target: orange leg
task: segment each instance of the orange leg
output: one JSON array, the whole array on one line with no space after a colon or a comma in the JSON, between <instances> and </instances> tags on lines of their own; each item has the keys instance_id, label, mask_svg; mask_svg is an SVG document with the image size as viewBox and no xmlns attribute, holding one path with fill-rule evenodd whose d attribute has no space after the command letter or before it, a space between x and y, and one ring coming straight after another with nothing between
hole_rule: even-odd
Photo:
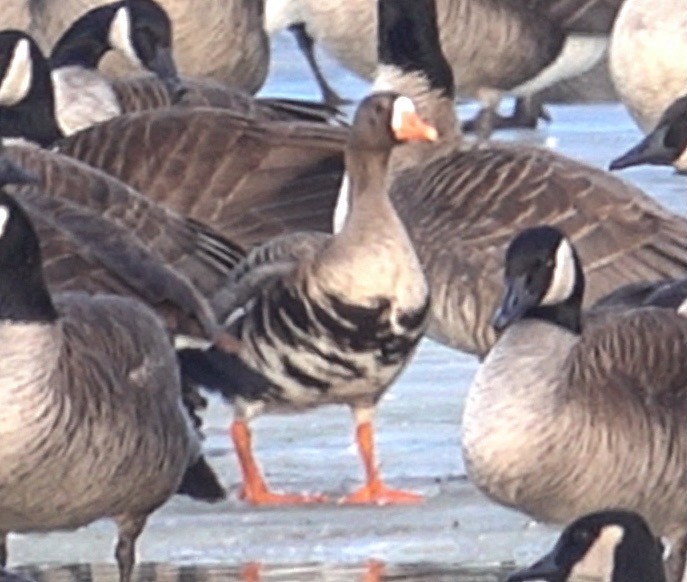
<instances>
[{"instance_id":1,"label":"orange leg","mask_svg":"<svg viewBox=\"0 0 687 582\"><path fill-rule=\"evenodd\" d=\"M414 493L388 488L382 481L374 457L373 429L370 420L358 424L356 431L356 438L359 450L366 471L366 484L355 492L341 499L339 503L373 503L381 505L392 504L407 504L418 503L422 501L422 496Z\"/></svg>"},{"instance_id":2,"label":"orange leg","mask_svg":"<svg viewBox=\"0 0 687 582\"><path fill-rule=\"evenodd\" d=\"M230 432L239 461L243 477L243 484L240 497L251 504L258 505L281 504L316 503L326 501L326 497L322 495L279 494L269 491L253 456L251 442L251 432L246 422L242 420L236 420L231 424Z\"/></svg>"}]
</instances>

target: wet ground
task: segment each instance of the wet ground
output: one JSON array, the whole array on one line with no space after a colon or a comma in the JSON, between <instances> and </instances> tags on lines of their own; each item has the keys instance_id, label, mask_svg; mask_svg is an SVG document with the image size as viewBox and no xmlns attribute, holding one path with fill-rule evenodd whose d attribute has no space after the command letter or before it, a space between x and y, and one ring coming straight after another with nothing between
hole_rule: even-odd
<instances>
[{"instance_id":1,"label":"wet ground","mask_svg":"<svg viewBox=\"0 0 687 582\"><path fill-rule=\"evenodd\" d=\"M449 580L491 582L503 579L505 571L534 558L551 545L557 530L531 522L526 517L489 502L467 482L460 454L459 437L462 404L478 362L425 340L408 370L382 401L378 414L377 439L383 473L392 485L421 492L426 500L422 505L409 507L341 507L332 502L321 506L256 509L244 505L235 498L238 470L227 435L230 409L213 400L206 416L208 455L232 491L230 501L211 506L177 498L153 515L140 540L137 579L180 582L234 580L301 581ZM254 424L256 452L270 482L278 489L293 491L323 491L335 499L360 484L361 470L352 440L352 422L347 409L332 407L302 415L261 417ZM113 558L114 526L108 522L99 522L77 532L10 536L9 566L38 580L111 582L117 579ZM620 104L549 107L554 121L538 131L505 133L498 137L547 145L565 154L604 168L641 136ZM290 37L279 37L276 41L273 68L264 95L317 97L316 90ZM686 179L665 168L642 168L621 173L674 211L684 214ZM368 86L329 62L326 69L334 85L345 96L359 98ZM459 110L462 116L475 111L467 105Z\"/></svg>"}]
</instances>

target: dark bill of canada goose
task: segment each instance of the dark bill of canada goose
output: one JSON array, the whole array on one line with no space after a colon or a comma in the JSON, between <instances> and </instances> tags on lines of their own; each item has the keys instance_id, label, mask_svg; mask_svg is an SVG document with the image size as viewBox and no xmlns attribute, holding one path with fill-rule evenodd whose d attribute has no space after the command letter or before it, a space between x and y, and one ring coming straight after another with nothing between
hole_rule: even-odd
<instances>
[{"instance_id":1,"label":"dark bill of canada goose","mask_svg":"<svg viewBox=\"0 0 687 582\"><path fill-rule=\"evenodd\" d=\"M550 582L564 582L576 580L595 580L599 582L665 582L662 543L652 533L644 519L636 513L620 510L605 510L578 518L564 529L551 552L528 568L519 571L509 576L507 582L543 581Z\"/></svg>"},{"instance_id":2,"label":"dark bill of canada goose","mask_svg":"<svg viewBox=\"0 0 687 582\"><path fill-rule=\"evenodd\" d=\"M450 95L452 88L445 74L427 73L428 61L443 61L436 24L412 34L412 26L433 24L429 17L415 17L415 11L431 12L431 2L393 0L379 13L398 18L399 38L424 36L424 43L395 43L379 73L378 84L412 97L420 114L438 129L440 138L435 144L406 144L394 149L390 163L393 176L389 194L411 237L433 293L428 335L441 343L484 357L497 337L488 321L497 304L502 282L503 254L513 235L521 229L548 221L562 229L576 244L586 268L587 280L586 306L626 283L684 277L687 270L687 220L667 211L640 190L607 173L542 148L493 142L478 149L462 144ZM381 21L380 28L388 37L394 34L395 23ZM448 70L433 64L433 71Z\"/></svg>"},{"instance_id":3,"label":"dark bill of canada goose","mask_svg":"<svg viewBox=\"0 0 687 582\"><path fill-rule=\"evenodd\" d=\"M678 171L687 172L687 94L673 102L663 114L657 125L643 140L620 157L610 163L610 170L616 170L642 164L665 165L673 165Z\"/></svg>"},{"instance_id":4,"label":"dark bill of canada goose","mask_svg":"<svg viewBox=\"0 0 687 582\"><path fill-rule=\"evenodd\" d=\"M473 125L485 138L494 127L509 127L509 118L501 119L496 114L496 108L503 94L519 97L531 96L561 80L573 77L593 67L604 55L614 17L620 5L620 0L589 0L521 2L493 1L436 0L436 9L443 50L453 70L457 95L479 99L484 111ZM312 37L348 68L368 79L374 78L377 65L376 43L377 39L376 2L372 0L358 0L342 3L331 0L267 0L265 10L266 29L271 33L289 26L300 35L299 44L305 49L311 48Z\"/></svg>"},{"instance_id":5,"label":"dark bill of canada goose","mask_svg":"<svg viewBox=\"0 0 687 582\"><path fill-rule=\"evenodd\" d=\"M135 556L135 543L151 513L177 491L214 502L225 494L201 454L201 441L182 402L181 384L174 352L165 329L156 315L137 300L110 295L89 296L83 293L67 293L51 296L44 282L38 237L27 214L10 194L0 189L0 305L3 370L3 418L1 429L7 441L1 452L0 563L4 566L7 560L6 537L9 532L38 532L77 528L101 518L113 518L118 528L116 555L121 582L130 582ZM0 158L0 183L25 181L15 164L5 157Z\"/></svg>"},{"instance_id":6,"label":"dark bill of canada goose","mask_svg":"<svg viewBox=\"0 0 687 582\"><path fill-rule=\"evenodd\" d=\"M173 55L182 75L194 78L210 78L225 84L253 93L257 92L264 82L268 71L269 59L269 41L262 27L263 9L262 2L253 0L195 0L191 11L186 0L157 0L160 5L170 17L174 34L174 44ZM108 0L42 0L31 2L31 23L29 31L38 41L43 50L47 53L72 23L89 9L108 4ZM138 69L125 57L110 52L105 58L102 68L111 78Z\"/></svg>"},{"instance_id":7,"label":"dark bill of canada goose","mask_svg":"<svg viewBox=\"0 0 687 582\"><path fill-rule=\"evenodd\" d=\"M429 294L422 270L406 232L386 193L386 166L392 149L404 140L435 140L438 132L420 119L411 100L396 93L378 93L363 100L356 112L346 150L346 166L350 177L352 206L342 230L333 236L322 233L298 233L277 238L254 250L235 271L220 295L233 297L235 301L225 301L226 315L233 316L228 328L241 342L234 359L218 351L179 350L183 376L215 389L234 402L235 416L231 431L243 473L243 498L255 503L305 502L322 500L321 496L282 495L270 492L253 457L248 420L264 411L297 411L328 404L347 404L352 410L356 424L356 438L366 474L366 485L342 501L350 503L410 503L420 501L416 494L390 489L382 481L375 461L372 422L377 403L412 356L426 326Z\"/></svg>"},{"instance_id":8,"label":"dark bill of canada goose","mask_svg":"<svg viewBox=\"0 0 687 582\"><path fill-rule=\"evenodd\" d=\"M683 511L687 486L683 478L687 464L687 320L670 308L646 307L611 310L589 319L582 319L581 307L585 286L582 264L571 241L555 228L544 226L525 229L513 239L506 253L503 297L492 321L502 334L482 363L469 390L463 414L462 447L469 478L493 500L522 511L541 521L563 523L612 504L642 514L656 534L666 537L672 550L667 562L667 581L681 581L687 548L687 512Z\"/></svg>"}]
</instances>

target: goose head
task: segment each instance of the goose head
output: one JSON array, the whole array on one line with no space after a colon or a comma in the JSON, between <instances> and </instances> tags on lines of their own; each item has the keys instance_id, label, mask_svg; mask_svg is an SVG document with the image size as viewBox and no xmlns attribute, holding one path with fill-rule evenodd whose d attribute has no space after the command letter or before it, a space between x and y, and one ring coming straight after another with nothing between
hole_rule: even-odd
<instances>
[{"instance_id":1,"label":"goose head","mask_svg":"<svg viewBox=\"0 0 687 582\"><path fill-rule=\"evenodd\" d=\"M166 11L153 0L121 0L121 1L94 8L86 13L71 25L57 42L50 56L50 64L53 69L68 66L78 66L89 69L95 69L106 52L110 50L118 51L130 61L134 66L146 68L156 74L164 83L172 99L176 100L182 96L185 90L179 77L172 54L172 23Z\"/></svg>"},{"instance_id":2,"label":"goose head","mask_svg":"<svg viewBox=\"0 0 687 582\"><path fill-rule=\"evenodd\" d=\"M610 164L610 170L616 170L641 164L662 165L673 165L679 172L687 172L687 94L673 102L663 114L655 128L642 141Z\"/></svg>"},{"instance_id":3,"label":"goose head","mask_svg":"<svg viewBox=\"0 0 687 582\"><path fill-rule=\"evenodd\" d=\"M500 303L492 319L492 325L497 331L501 331L519 319L529 317L544 319L565 327L578 334L580 330L580 312L584 288L584 277L578 256L571 242L558 229L547 226L540 226L524 230L513 239L506 252L505 265L505 290Z\"/></svg>"},{"instance_id":4,"label":"goose head","mask_svg":"<svg viewBox=\"0 0 687 582\"><path fill-rule=\"evenodd\" d=\"M565 582L570 579L598 580L602 582L666 582L662 559L662 543L654 537L644 519L636 513L620 510L606 510L581 517L565 528L551 552L531 566L510 576L507 582L522 582L532 580L551 582Z\"/></svg>"},{"instance_id":5,"label":"goose head","mask_svg":"<svg viewBox=\"0 0 687 582\"><path fill-rule=\"evenodd\" d=\"M54 95L50 69L47 61L33 38L24 32L16 30L0 31L0 135L4 138L24 138L46 147L63 136L56 119Z\"/></svg>"}]
</instances>

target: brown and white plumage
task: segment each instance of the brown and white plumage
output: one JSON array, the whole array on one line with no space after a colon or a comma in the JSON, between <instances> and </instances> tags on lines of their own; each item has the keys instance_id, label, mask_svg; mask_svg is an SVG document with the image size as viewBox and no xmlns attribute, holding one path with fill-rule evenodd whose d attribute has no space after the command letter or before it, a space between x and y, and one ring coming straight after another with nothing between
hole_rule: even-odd
<instances>
[{"instance_id":1,"label":"brown and white plumage","mask_svg":"<svg viewBox=\"0 0 687 582\"><path fill-rule=\"evenodd\" d=\"M0 290L0 332L3 369L0 375L2 409L0 429L6 444L0 454L2 460L0 530L2 537L0 559L5 562L7 533L77 528L104 517L115 520L120 534L116 552L121 582L129 582L134 561L134 546L149 514L178 490L202 499L216 500L222 489L200 489L191 474L202 461L199 437L182 402L180 380L174 351L160 319L139 301L123 297L68 292L51 297L44 282L38 238L27 215L4 189L0 193L0 269L4 270ZM24 181L16 166L5 157L0 159L0 174L4 183Z\"/></svg>"},{"instance_id":2,"label":"brown and white plumage","mask_svg":"<svg viewBox=\"0 0 687 582\"><path fill-rule=\"evenodd\" d=\"M470 479L491 498L545 521L565 522L581 514L613 506L640 512L658 535L665 535L673 546L669 580L680 580L687 548L687 485L684 478L687 460L687 320L672 309L648 307L610 311L588 322L580 319L584 281L581 262L570 243L556 228L540 227L524 230L508 247L505 272L506 289L493 322L502 335L480 367L470 389L463 416L462 445Z\"/></svg>"},{"instance_id":3,"label":"brown and white plumage","mask_svg":"<svg viewBox=\"0 0 687 582\"><path fill-rule=\"evenodd\" d=\"M418 111L439 130L440 138L435 144L407 144L395 149L391 162L395 177L389 193L411 237L432 289L432 306L428 335L438 341L484 357L496 338L488 323L499 296L503 250L512 236L521 229L546 221L559 227L576 243L587 270L587 293L584 299L588 304L625 283L683 276L687 271L687 220L667 211L636 188L604 172L542 148L493 142L481 148L463 144L453 114L450 72L439 50L436 26L432 28L431 8L416 0L406 3L395 0L379 4L387 19L380 36L387 39L386 59L379 85L410 95L418 105ZM412 23L423 28L402 27L404 16L416 9ZM403 43L407 36L424 38L423 42Z\"/></svg>"},{"instance_id":4,"label":"brown and white plumage","mask_svg":"<svg viewBox=\"0 0 687 582\"><path fill-rule=\"evenodd\" d=\"M306 409L327 404L346 404L351 407L357 423L357 438L367 474L367 486L346 499L352 502L409 502L417 497L387 489L380 480L373 457L371 420L377 403L410 358L424 330L429 299L426 282L410 240L387 195L386 170L390 152L401 140L436 139L436 130L419 122L410 100L392 93L382 93L366 98L357 110L346 151L346 164L351 180L352 209L341 232L334 236L314 233L287 235L258 248L235 271L234 288L221 292L227 310L240 305L244 312L230 327L241 343L233 362L216 354L181 353L182 369L197 381L212 385L233 399L237 417L231 428L244 475L244 496L257 504L284 501L267 490L252 457L247 421L261 411ZM402 133L412 120L416 127L406 134ZM213 379L212 367L219 373ZM286 501L299 500L288 495Z\"/></svg>"}]
</instances>

